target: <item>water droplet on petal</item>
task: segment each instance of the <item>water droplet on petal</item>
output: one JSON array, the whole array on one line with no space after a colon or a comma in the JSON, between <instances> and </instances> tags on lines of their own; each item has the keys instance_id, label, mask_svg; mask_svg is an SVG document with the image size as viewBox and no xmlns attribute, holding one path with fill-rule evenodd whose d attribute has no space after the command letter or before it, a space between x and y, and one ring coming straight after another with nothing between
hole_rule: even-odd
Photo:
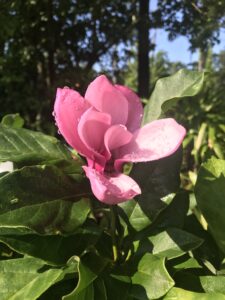
<instances>
[{"instance_id":1,"label":"water droplet on petal","mask_svg":"<svg viewBox=\"0 0 225 300\"><path fill-rule=\"evenodd\" d=\"M54 111L52 113L53 118L54 117L56 116L56 115Z\"/></svg>"}]
</instances>

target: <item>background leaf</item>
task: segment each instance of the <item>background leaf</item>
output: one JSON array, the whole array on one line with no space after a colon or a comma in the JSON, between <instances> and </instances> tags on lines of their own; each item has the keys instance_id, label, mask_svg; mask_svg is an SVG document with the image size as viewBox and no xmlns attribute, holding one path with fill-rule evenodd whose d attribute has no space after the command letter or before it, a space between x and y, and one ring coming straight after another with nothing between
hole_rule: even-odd
<instances>
[{"instance_id":1,"label":"background leaf","mask_svg":"<svg viewBox=\"0 0 225 300\"><path fill-rule=\"evenodd\" d=\"M225 161L214 158L210 158L207 162L203 164L199 172L195 188L195 192L197 203L202 213L208 224L209 229L221 250L225 253L225 235L224 237L225 219L224 217L225 213L225 204L224 200L225 194Z\"/></svg>"},{"instance_id":2,"label":"background leaf","mask_svg":"<svg viewBox=\"0 0 225 300\"><path fill-rule=\"evenodd\" d=\"M182 69L178 71L178 72L171 76L159 79L156 84L153 92L145 108L143 122L145 124L157 119L164 113L181 98L193 96L199 92L203 85L204 78L204 74L196 71L190 71L186 69Z\"/></svg>"},{"instance_id":3,"label":"background leaf","mask_svg":"<svg viewBox=\"0 0 225 300\"><path fill-rule=\"evenodd\" d=\"M62 143L55 138L41 133L21 128L16 128L0 125L0 161L10 161L15 162L21 165L26 165L37 164L42 163L46 161L67 159L71 160L71 154Z\"/></svg>"},{"instance_id":4,"label":"background leaf","mask_svg":"<svg viewBox=\"0 0 225 300\"><path fill-rule=\"evenodd\" d=\"M60 170L53 166L34 166L30 167L25 167L8 174L0 178L0 227L23 227L27 232L26 228L36 232L52 234L63 232L64 233L71 233L78 227L84 223L90 210L89 203L87 199L81 197L86 195L81 193L82 189L80 185L71 179Z\"/></svg>"},{"instance_id":5,"label":"background leaf","mask_svg":"<svg viewBox=\"0 0 225 300\"><path fill-rule=\"evenodd\" d=\"M24 119L17 113L18 114L11 114L5 115L2 119L1 123L2 125L14 128L19 128L23 127L24 123Z\"/></svg>"},{"instance_id":6,"label":"background leaf","mask_svg":"<svg viewBox=\"0 0 225 300\"><path fill-rule=\"evenodd\" d=\"M208 294L202 293L198 293L185 290L178 288L172 288L169 292L163 299L166 300L178 300L182 299L189 300L210 300L214 299L219 300L223 300L225 299L225 295L217 293L206 293Z\"/></svg>"},{"instance_id":7,"label":"background leaf","mask_svg":"<svg viewBox=\"0 0 225 300\"><path fill-rule=\"evenodd\" d=\"M138 270L132 278L132 282L134 286L132 290L132 294L138 299L144 299L143 287L145 291L148 298L146 299L156 299L162 296L168 292L172 288L174 284L173 280L168 273L164 265L164 259L155 256L151 254L145 254L140 261L138 265ZM135 286L139 285L140 287Z\"/></svg>"},{"instance_id":8,"label":"background leaf","mask_svg":"<svg viewBox=\"0 0 225 300\"><path fill-rule=\"evenodd\" d=\"M80 259L78 259L78 270L79 276L78 283L75 289L69 294L63 297L63 300L71 300L80 299L84 300L88 299L92 300L94 296L94 293L93 284L92 284L99 275L104 269L106 266L108 262L95 254L91 253L88 253Z\"/></svg>"},{"instance_id":9,"label":"background leaf","mask_svg":"<svg viewBox=\"0 0 225 300\"><path fill-rule=\"evenodd\" d=\"M153 245L153 248L152 253L157 256L160 257L174 258L183 255L184 253L200 246L203 240L195 236L194 235L182 230L174 228L169 228L169 229L153 236L149 237L149 239Z\"/></svg>"},{"instance_id":10,"label":"background leaf","mask_svg":"<svg viewBox=\"0 0 225 300\"><path fill-rule=\"evenodd\" d=\"M75 234L68 236L55 235L49 236L42 236L34 234L18 235L0 235L0 242L4 243L10 248L18 253L31 256L42 259L51 265L61 265L66 264L69 258L75 255L79 256L88 248L94 245L97 241L101 233L100 229L96 226L87 227L83 226L83 227L76 230Z\"/></svg>"},{"instance_id":11,"label":"background leaf","mask_svg":"<svg viewBox=\"0 0 225 300\"><path fill-rule=\"evenodd\" d=\"M61 269L52 269L46 266L44 262L38 259L28 257L24 258L0 261L0 296L2 300L19 300L24 299L35 300L45 291L52 285L63 278L66 274L71 272L71 268Z\"/></svg>"}]
</instances>

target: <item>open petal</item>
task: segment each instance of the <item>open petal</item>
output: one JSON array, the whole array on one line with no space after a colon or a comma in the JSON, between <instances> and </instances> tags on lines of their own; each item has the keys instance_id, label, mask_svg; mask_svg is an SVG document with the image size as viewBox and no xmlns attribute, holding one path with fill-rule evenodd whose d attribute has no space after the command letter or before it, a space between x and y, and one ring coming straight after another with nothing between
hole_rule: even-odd
<instances>
[{"instance_id":1,"label":"open petal","mask_svg":"<svg viewBox=\"0 0 225 300\"><path fill-rule=\"evenodd\" d=\"M105 160L103 153L105 152L104 140L104 137L105 133L111 124L111 116L105 113L98 112L94 108L90 108L83 114L78 125L78 132L80 137L82 141L85 145L92 153L91 159L96 159L98 163L103 164L104 166Z\"/></svg>"},{"instance_id":2,"label":"open petal","mask_svg":"<svg viewBox=\"0 0 225 300\"><path fill-rule=\"evenodd\" d=\"M112 124L121 124L125 125L127 121L128 113L128 101L120 91L113 86L107 78L103 74L94 80L88 87L85 95L85 99L94 107L99 111L107 113L111 115L112 119Z\"/></svg>"},{"instance_id":3,"label":"open petal","mask_svg":"<svg viewBox=\"0 0 225 300\"><path fill-rule=\"evenodd\" d=\"M126 123L126 127L127 127L129 131L133 132L139 128L140 128L143 115L143 107L140 99L132 90L125 86L117 85L114 86L125 96L128 101L128 118Z\"/></svg>"},{"instance_id":4,"label":"open petal","mask_svg":"<svg viewBox=\"0 0 225 300\"><path fill-rule=\"evenodd\" d=\"M108 160L111 156L111 151L124 145L125 145L131 141L133 135L130 133L124 125L113 125L115 126L111 126L106 132L104 138L104 143L106 148L108 152Z\"/></svg>"},{"instance_id":5,"label":"open petal","mask_svg":"<svg viewBox=\"0 0 225 300\"><path fill-rule=\"evenodd\" d=\"M54 106L54 113L56 122L60 132L71 147L75 149L81 154L85 156L90 154L90 152L81 140L78 134L77 129L78 124L79 120L83 114L91 105L77 92L71 89L67 88L58 88L57 91L56 98Z\"/></svg>"},{"instance_id":6,"label":"open petal","mask_svg":"<svg viewBox=\"0 0 225 300\"><path fill-rule=\"evenodd\" d=\"M130 177L121 173L114 176L110 176L103 173L99 172L94 169L84 166L83 168L85 172L91 183L91 187L93 192L97 199L104 203L112 205L113 204L117 204L128 200L141 193L140 188L136 182Z\"/></svg>"},{"instance_id":7,"label":"open petal","mask_svg":"<svg viewBox=\"0 0 225 300\"><path fill-rule=\"evenodd\" d=\"M174 119L168 118L154 121L146 125L140 129L135 132L133 138L130 143L122 147L118 151L118 157L121 157L115 161L115 169L120 170L123 162L141 162L148 161L157 160L170 155L176 151L182 142L186 132L185 128L178 124Z\"/></svg>"}]
</instances>

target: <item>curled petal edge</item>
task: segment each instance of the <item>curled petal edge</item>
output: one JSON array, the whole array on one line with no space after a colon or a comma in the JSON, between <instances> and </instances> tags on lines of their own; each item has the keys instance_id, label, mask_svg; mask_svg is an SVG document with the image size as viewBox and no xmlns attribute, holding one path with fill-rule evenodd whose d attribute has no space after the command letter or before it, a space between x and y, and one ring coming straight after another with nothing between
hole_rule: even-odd
<instances>
[{"instance_id":1,"label":"curled petal edge","mask_svg":"<svg viewBox=\"0 0 225 300\"><path fill-rule=\"evenodd\" d=\"M113 174L113 176L101 172L86 166L82 166L85 172L90 181L92 190L96 198L100 201L109 205L113 205L124 202L133 198L137 195L141 194L141 190L138 184L130 177L126 175L121 173Z\"/></svg>"}]
</instances>

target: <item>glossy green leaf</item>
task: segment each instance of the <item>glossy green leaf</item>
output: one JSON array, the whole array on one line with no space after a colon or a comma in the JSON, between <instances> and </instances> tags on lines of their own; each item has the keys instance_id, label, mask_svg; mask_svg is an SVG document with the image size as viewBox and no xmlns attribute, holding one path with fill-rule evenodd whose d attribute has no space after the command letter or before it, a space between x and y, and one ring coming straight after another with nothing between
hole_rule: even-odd
<instances>
[{"instance_id":1,"label":"glossy green leaf","mask_svg":"<svg viewBox=\"0 0 225 300\"><path fill-rule=\"evenodd\" d=\"M145 296L147 296L147 299L156 299L164 295L173 287L174 283L173 279L170 276L165 267L163 258L159 258L151 254L146 253L141 259L138 265L138 269L132 278L132 282L134 286L132 290L132 295L138 299L146 299Z\"/></svg>"},{"instance_id":2,"label":"glossy green leaf","mask_svg":"<svg viewBox=\"0 0 225 300\"><path fill-rule=\"evenodd\" d=\"M225 300L225 295L217 293L206 293L208 294L202 293L198 293L185 290L184 290L180 288L172 288L168 293L163 299L166 300L179 300L183 299L188 300L213 300L211 299L220 300Z\"/></svg>"},{"instance_id":3,"label":"glossy green leaf","mask_svg":"<svg viewBox=\"0 0 225 300\"><path fill-rule=\"evenodd\" d=\"M82 198L82 192L80 188L79 184L73 181L59 169L53 166L34 166L26 167L14 171L5 176L0 178L0 200L1 198L0 214L29 205L41 203L58 199L74 200L78 197Z\"/></svg>"},{"instance_id":4,"label":"glossy green leaf","mask_svg":"<svg viewBox=\"0 0 225 300\"><path fill-rule=\"evenodd\" d=\"M5 230L13 234L19 234L37 232L43 234L69 234L73 233L78 227L84 223L90 210L89 203L88 199L82 199L77 202L68 201L64 200L57 200L40 204L28 206L10 211L1 215L0 216L0 233L5 235Z\"/></svg>"},{"instance_id":5,"label":"glossy green leaf","mask_svg":"<svg viewBox=\"0 0 225 300\"><path fill-rule=\"evenodd\" d=\"M86 249L90 247L96 243L100 235L101 231L97 227L92 226L91 228L80 228L76 230L75 234L68 236L55 235L49 236L50 235L45 236L32 234L20 235L4 235L0 236L0 242L4 243L10 248L18 253L35 257L39 258L45 261L51 265L62 265L66 263L71 256L76 255L80 256Z\"/></svg>"},{"instance_id":6,"label":"glossy green leaf","mask_svg":"<svg viewBox=\"0 0 225 300\"><path fill-rule=\"evenodd\" d=\"M201 272L203 273L197 272L193 272L195 271L188 269L190 270L182 270L176 273L174 277L174 278L176 282L176 286L183 289L200 293L217 293L224 294L225 296L225 277L223 276L214 276L210 275L204 276L198 276L205 273Z\"/></svg>"},{"instance_id":7,"label":"glossy green leaf","mask_svg":"<svg viewBox=\"0 0 225 300\"><path fill-rule=\"evenodd\" d=\"M77 202L74 202L82 198L81 189L80 185L72 180L56 167L52 166L34 166L22 168L0 178L0 227L22 227L42 233L72 232L84 222L90 210L88 200L83 199Z\"/></svg>"},{"instance_id":8,"label":"glossy green leaf","mask_svg":"<svg viewBox=\"0 0 225 300\"><path fill-rule=\"evenodd\" d=\"M182 257L180 257L177 259L173 259L169 261L168 260L167 266L171 267L171 265L173 269L173 273L175 273L181 270L192 269L202 269L202 267L196 259L192 257L186 255Z\"/></svg>"},{"instance_id":9,"label":"glossy green leaf","mask_svg":"<svg viewBox=\"0 0 225 300\"><path fill-rule=\"evenodd\" d=\"M51 160L71 159L71 154L62 143L55 138L41 133L21 128L16 128L0 125L0 161L10 161L25 165L28 164L36 164Z\"/></svg>"},{"instance_id":10,"label":"glossy green leaf","mask_svg":"<svg viewBox=\"0 0 225 300\"><path fill-rule=\"evenodd\" d=\"M61 300L63 296L68 294L73 290L75 285L76 285L76 281L74 279L74 275L72 279L65 279L60 281L53 285L37 299L40 300L56 300L60 299ZM71 275L70 277L72 277Z\"/></svg>"},{"instance_id":11,"label":"glossy green leaf","mask_svg":"<svg viewBox=\"0 0 225 300\"><path fill-rule=\"evenodd\" d=\"M221 293L225 295L225 277L223 276L200 276L199 279L201 283L202 287L203 288L205 292L210 293L214 292L219 293Z\"/></svg>"},{"instance_id":12,"label":"glossy green leaf","mask_svg":"<svg viewBox=\"0 0 225 300\"><path fill-rule=\"evenodd\" d=\"M108 262L102 258L92 253L87 253L86 255L81 258L78 258L78 272L79 276L78 283L75 289L69 294L63 297L63 300L82 300L87 300L87 294L90 298L90 300L92 300L94 291L93 288L93 283L95 280L104 269L106 266Z\"/></svg>"},{"instance_id":13,"label":"glossy green leaf","mask_svg":"<svg viewBox=\"0 0 225 300\"><path fill-rule=\"evenodd\" d=\"M132 226L132 229L134 229L137 231L141 230L151 224L151 222L149 219L142 210L138 202L134 200L129 200L131 201L127 201L120 204L119 205L125 213L127 222L123 222L124 225L125 235L129 232L126 230L130 227L128 226Z\"/></svg>"},{"instance_id":14,"label":"glossy green leaf","mask_svg":"<svg viewBox=\"0 0 225 300\"><path fill-rule=\"evenodd\" d=\"M156 85L152 94L145 108L143 123L145 124L157 119L169 109L173 105L181 98L193 96L197 94L201 89L203 85L204 77L204 73L194 71L190 71L185 69L181 69L176 73L168 77L162 78L157 81Z\"/></svg>"},{"instance_id":15,"label":"glossy green leaf","mask_svg":"<svg viewBox=\"0 0 225 300\"><path fill-rule=\"evenodd\" d=\"M207 162L203 164L199 172L195 189L195 194L198 205L205 219L208 224L209 229L221 250L225 253L225 235L224 237L225 219L224 217L225 213L225 204L224 200L225 194L225 161L214 158L210 158Z\"/></svg>"},{"instance_id":16,"label":"glossy green leaf","mask_svg":"<svg viewBox=\"0 0 225 300\"><path fill-rule=\"evenodd\" d=\"M202 244L203 240L187 232L180 229L172 228L171 228L164 231L162 232L153 236L149 237L150 242L153 244L153 248L152 253L160 257L174 258L182 255L186 252L196 248Z\"/></svg>"},{"instance_id":17,"label":"glossy green leaf","mask_svg":"<svg viewBox=\"0 0 225 300\"><path fill-rule=\"evenodd\" d=\"M24 123L24 119L17 113L18 114L9 114L3 117L1 123L3 125L9 127L15 128L19 128L23 127Z\"/></svg>"},{"instance_id":18,"label":"glossy green leaf","mask_svg":"<svg viewBox=\"0 0 225 300\"><path fill-rule=\"evenodd\" d=\"M46 266L44 262L38 259L26 257L28 258L24 258L16 259L0 261L0 296L1 300L19 300L24 299L35 300L52 285L63 278L66 274L71 272L71 268L65 269L52 269Z\"/></svg>"}]
</instances>

